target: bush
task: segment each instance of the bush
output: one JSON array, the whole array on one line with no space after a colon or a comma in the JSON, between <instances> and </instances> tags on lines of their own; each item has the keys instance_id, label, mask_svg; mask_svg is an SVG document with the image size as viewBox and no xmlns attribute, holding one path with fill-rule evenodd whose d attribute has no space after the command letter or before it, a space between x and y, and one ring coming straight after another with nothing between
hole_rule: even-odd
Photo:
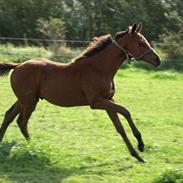
<instances>
[{"instance_id":1,"label":"bush","mask_svg":"<svg viewBox=\"0 0 183 183\"><path fill-rule=\"evenodd\" d=\"M167 58L168 59L178 59L183 58L183 33L181 32L177 33L171 33L162 35L160 39L162 43L160 46L160 47L165 54L166 52Z\"/></svg>"},{"instance_id":2,"label":"bush","mask_svg":"<svg viewBox=\"0 0 183 183\"><path fill-rule=\"evenodd\" d=\"M15 63L23 62L30 59L37 58L44 58L49 59L54 61L63 62L71 62L74 58L79 56L82 50L81 48L75 48L73 49L69 47L63 46L58 47L57 53L54 53L53 50L48 50L43 47L29 46L16 47L10 44L5 44L7 45L0 45L0 62L17 62Z\"/></svg>"},{"instance_id":3,"label":"bush","mask_svg":"<svg viewBox=\"0 0 183 183\"><path fill-rule=\"evenodd\" d=\"M49 51L42 47L33 47L29 46L23 47L14 47L14 46L10 44L5 44L7 45L0 45L0 61L3 62L22 62L31 59L41 57L46 58L50 58L52 56L52 52Z\"/></svg>"},{"instance_id":4,"label":"bush","mask_svg":"<svg viewBox=\"0 0 183 183\"><path fill-rule=\"evenodd\" d=\"M62 42L58 42L55 40L64 40L65 38L66 29L65 28L65 24L63 20L59 18L55 18L51 17L47 20L43 19L44 18L39 18L37 21L37 30L40 32L49 39L53 40L53 41L50 46L50 49L55 53L53 54L57 54L59 47L61 43Z\"/></svg>"},{"instance_id":5,"label":"bush","mask_svg":"<svg viewBox=\"0 0 183 183\"><path fill-rule=\"evenodd\" d=\"M49 59L53 60L66 63L71 62L72 60L80 55L82 51L82 48L75 48L73 49L69 47L64 46L60 46L59 48L58 46L57 53L54 53L52 57Z\"/></svg>"}]
</instances>

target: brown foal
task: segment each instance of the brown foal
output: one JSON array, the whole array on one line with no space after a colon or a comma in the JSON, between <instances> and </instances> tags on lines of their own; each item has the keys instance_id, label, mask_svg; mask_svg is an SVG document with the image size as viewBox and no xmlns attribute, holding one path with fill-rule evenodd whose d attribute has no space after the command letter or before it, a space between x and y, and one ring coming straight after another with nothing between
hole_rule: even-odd
<instances>
[{"instance_id":1,"label":"brown foal","mask_svg":"<svg viewBox=\"0 0 183 183\"><path fill-rule=\"evenodd\" d=\"M140 161L144 161L138 154L133 147L127 136L118 116L118 113L124 116L128 122L131 129L138 142L138 149L143 152L144 148L144 144L140 133L133 121L129 111L124 107L115 103L113 99L115 88L113 79L118 69L125 59L129 59L133 58L140 59L155 66L160 65L160 59L156 52L151 48L147 40L141 35L142 23L137 24L137 23L127 30L116 33L114 41L111 35L107 35L96 38L94 40L82 54L72 62L68 64L62 64L43 59L33 59L20 64L10 64L0 63L0 75L7 74L12 68L14 70L11 75L11 86L17 98L17 100L13 106L6 112L0 131L0 140L1 142L7 128L17 115L18 115L17 123L22 133L27 140L30 138L27 127L28 121L40 98L48 101L53 104L67 107L88 105L93 109L100 109L105 110L112 121L117 131L122 137L128 148L130 154Z\"/></svg>"}]
</instances>

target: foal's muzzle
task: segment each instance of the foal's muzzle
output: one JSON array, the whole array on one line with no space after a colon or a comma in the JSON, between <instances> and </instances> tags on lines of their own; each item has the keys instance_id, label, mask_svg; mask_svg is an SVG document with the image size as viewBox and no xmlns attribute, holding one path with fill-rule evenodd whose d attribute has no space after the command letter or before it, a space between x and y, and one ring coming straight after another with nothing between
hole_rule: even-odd
<instances>
[{"instance_id":1,"label":"foal's muzzle","mask_svg":"<svg viewBox=\"0 0 183 183\"><path fill-rule=\"evenodd\" d=\"M161 64L160 58L158 56L153 63L154 66L157 67Z\"/></svg>"}]
</instances>

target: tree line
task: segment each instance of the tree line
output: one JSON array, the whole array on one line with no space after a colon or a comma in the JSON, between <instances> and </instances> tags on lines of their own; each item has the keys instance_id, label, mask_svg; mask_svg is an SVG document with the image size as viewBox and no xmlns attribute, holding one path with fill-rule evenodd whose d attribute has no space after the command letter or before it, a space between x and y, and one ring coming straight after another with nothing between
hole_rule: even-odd
<instances>
[{"instance_id":1,"label":"tree line","mask_svg":"<svg viewBox=\"0 0 183 183\"><path fill-rule=\"evenodd\" d=\"M37 38L52 38L50 37L79 40L89 40L93 37L108 33L113 34L118 31L126 29L127 27L135 22L143 22L144 26L144 33L150 41L157 41L160 37L163 34L172 32L175 33L180 31L182 27L183 17L183 5L182 0L128 0L86 0L0 0L0 37L14 37ZM58 34L58 37L54 36Z\"/></svg>"}]
</instances>

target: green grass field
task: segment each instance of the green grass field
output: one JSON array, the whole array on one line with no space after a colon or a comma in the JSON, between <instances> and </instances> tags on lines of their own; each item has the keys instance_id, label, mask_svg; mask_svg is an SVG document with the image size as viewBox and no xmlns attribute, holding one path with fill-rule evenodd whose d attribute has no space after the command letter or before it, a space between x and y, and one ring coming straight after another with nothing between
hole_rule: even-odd
<instances>
[{"instance_id":1,"label":"green grass field","mask_svg":"<svg viewBox=\"0 0 183 183\"><path fill-rule=\"evenodd\" d=\"M104 111L92 110L88 107L63 108L52 105L45 101L40 101L29 122L29 129L32 139L29 143L24 140L15 122L11 124L7 131L4 139L0 146L0 183L103 183L183 183L183 74L170 71L144 71L140 69L136 69L132 68L119 71L116 77L116 93L115 98L116 102L125 106L131 111L134 120L143 136L145 144L145 152L140 154L147 162L143 165L130 156L125 145L118 134ZM5 112L16 100L11 89L8 76L0 79L0 121L2 121ZM124 125L129 137L136 148L136 142L125 119L121 116L121 120Z\"/></svg>"}]
</instances>

